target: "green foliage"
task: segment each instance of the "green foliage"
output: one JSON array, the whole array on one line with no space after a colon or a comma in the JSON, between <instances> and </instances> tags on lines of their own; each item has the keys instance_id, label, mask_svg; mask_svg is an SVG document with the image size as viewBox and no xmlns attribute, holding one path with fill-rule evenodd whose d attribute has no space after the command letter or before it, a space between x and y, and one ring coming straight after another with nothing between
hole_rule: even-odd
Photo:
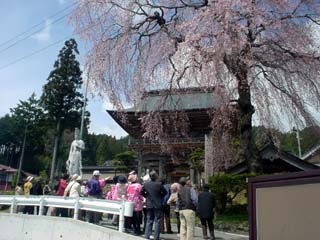
<instances>
[{"instance_id":1,"label":"green foliage","mask_svg":"<svg viewBox=\"0 0 320 240\"><path fill-rule=\"evenodd\" d=\"M247 185L246 180L248 177L257 176L254 174L241 174L237 175L227 174L221 174L217 175L211 176L209 178L209 184L211 191L215 193L216 194L217 210L220 214L226 211L227 203L231 206L232 202L233 199L241 192L247 189Z\"/></svg>"},{"instance_id":2,"label":"green foliage","mask_svg":"<svg viewBox=\"0 0 320 240\"><path fill-rule=\"evenodd\" d=\"M283 133L278 130L274 129L269 129L262 126L253 127L253 134L256 145L258 149L264 146L271 138L276 142L280 142L280 148L285 151L290 152L298 156L298 148L297 137L296 132L291 131L286 133ZM320 128L315 126L311 127L306 127L300 131L301 149L302 155L308 151L318 144L320 144Z\"/></svg>"},{"instance_id":3,"label":"green foliage","mask_svg":"<svg viewBox=\"0 0 320 240\"><path fill-rule=\"evenodd\" d=\"M43 88L43 94L41 98L42 103L48 115L49 118L54 127L58 121L62 122L61 132L64 129L73 129L77 126L80 126L81 109L82 109L84 98L80 91L83 82L82 81L80 66L79 62L76 59L76 54L78 54L77 43L73 38L65 42L65 46L60 51L58 57L54 64L54 70L49 75L47 84Z\"/></svg>"},{"instance_id":4,"label":"green foliage","mask_svg":"<svg viewBox=\"0 0 320 240\"><path fill-rule=\"evenodd\" d=\"M220 215L218 214L214 220L215 224L228 224L232 223L235 224L240 224L240 223L248 225L248 214L246 213L228 213L226 214Z\"/></svg>"},{"instance_id":5,"label":"green foliage","mask_svg":"<svg viewBox=\"0 0 320 240\"><path fill-rule=\"evenodd\" d=\"M0 126L1 130L0 139L0 145L3 149L3 155L0 154L0 158L4 164L10 165L14 167L18 165L19 158L21 154L24 135L26 135L26 142L24 156L23 169L27 171L32 170L32 172L37 171L42 167L38 163L38 155L43 152L44 145L43 141L45 134L45 126L43 110L40 106L39 101L34 93L25 101L20 100L16 107L10 109L11 113L11 116L7 115L0 119Z\"/></svg>"},{"instance_id":6,"label":"green foliage","mask_svg":"<svg viewBox=\"0 0 320 240\"><path fill-rule=\"evenodd\" d=\"M132 169L136 170L135 161L137 157L136 156L132 151L126 151L116 155L115 157L112 161L112 165L115 170L115 171L124 170L122 171L132 170Z\"/></svg>"},{"instance_id":7,"label":"green foliage","mask_svg":"<svg viewBox=\"0 0 320 240\"><path fill-rule=\"evenodd\" d=\"M39 177L40 175L41 179L45 181L48 177L48 176L45 170L43 170L39 172Z\"/></svg>"},{"instance_id":8,"label":"green foliage","mask_svg":"<svg viewBox=\"0 0 320 240\"><path fill-rule=\"evenodd\" d=\"M73 38L65 42L65 46L60 51L58 57L54 64L54 70L49 75L47 82L43 88L43 93L41 98L41 102L47 114L47 118L52 127L56 127L52 162L50 178L53 179L54 170L60 171L63 167L65 162L61 157L60 148L59 150L61 136L65 129L73 130L75 128L80 126L81 118L81 111L84 104L84 97L80 91L82 84L82 74L79 63L76 59L76 55L79 54L77 44ZM55 166L56 162L58 158L57 167ZM90 116L88 112L86 116Z\"/></svg>"},{"instance_id":9,"label":"green foliage","mask_svg":"<svg viewBox=\"0 0 320 240\"><path fill-rule=\"evenodd\" d=\"M115 158L116 154L124 152L128 150L128 137L122 138L117 140L114 136L102 135L89 134L85 135L84 139L86 146L85 150L83 152L83 166L92 166L96 165L101 166L107 161L110 161Z\"/></svg>"},{"instance_id":10,"label":"green foliage","mask_svg":"<svg viewBox=\"0 0 320 240\"><path fill-rule=\"evenodd\" d=\"M17 172L13 175L12 184L11 182L12 186L16 186L17 182L18 174Z\"/></svg>"},{"instance_id":11,"label":"green foliage","mask_svg":"<svg viewBox=\"0 0 320 240\"><path fill-rule=\"evenodd\" d=\"M35 156L43 151L44 146L43 144L43 140L45 136L46 128L45 116L42 108L40 105L40 100L35 97L37 96L33 93L30 98L25 101L20 100L17 106L10 109L12 116L12 127L11 131L18 139L19 144L21 147L25 133L26 135L26 141L25 156L30 158L27 160L36 163ZM37 169L36 164L32 167Z\"/></svg>"},{"instance_id":12,"label":"green foliage","mask_svg":"<svg viewBox=\"0 0 320 240\"><path fill-rule=\"evenodd\" d=\"M203 149L197 148L188 155L188 161L191 165L191 167L200 172L203 172L204 170L204 157L205 153Z\"/></svg>"},{"instance_id":13,"label":"green foliage","mask_svg":"<svg viewBox=\"0 0 320 240\"><path fill-rule=\"evenodd\" d=\"M1 151L0 158L0 162L8 165L10 160L9 160L16 152L16 148L18 145L17 139L12 130L13 128L13 124L12 117L8 114L7 113L4 117L0 118L0 145Z\"/></svg>"}]
</instances>

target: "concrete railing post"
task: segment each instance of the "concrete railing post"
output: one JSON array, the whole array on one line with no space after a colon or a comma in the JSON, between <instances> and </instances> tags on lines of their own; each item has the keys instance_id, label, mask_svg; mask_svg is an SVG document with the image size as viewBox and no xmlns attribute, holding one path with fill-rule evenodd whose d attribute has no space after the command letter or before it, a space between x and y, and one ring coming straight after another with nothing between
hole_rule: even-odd
<instances>
[{"instance_id":1,"label":"concrete railing post","mask_svg":"<svg viewBox=\"0 0 320 240\"><path fill-rule=\"evenodd\" d=\"M44 205L44 198L43 195L40 199L39 215L39 216L43 215Z\"/></svg>"},{"instance_id":2,"label":"concrete railing post","mask_svg":"<svg viewBox=\"0 0 320 240\"><path fill-rule=\"evenodd\" d=\"M13 214L14 213L14 209L16 205L16 198L14 197L13 196L11 204L10 213Z\"/></svg>"},{"instance_id":3,"label":"concrete railing post","mask_svg":"<svg viewBox=\"0 0 320 240\"><path fill-rule=\"evenodd\" d=\"M126 201L122 200L122 203L120 207L119 226L119 232L124 232L124 225L125 219L124 215L125 209L125 202Z\"/></svg>"},{"instance_id":4,"label":"concrete railing post","mask_svg":"<svg viewBox=\"0 0 320 240\"><path fill-rule=\"evenodd\" d=\"M78 219L80 205L79 201L79 197L77 197L75 202L74 211L74 217L72 218L77 219Z\"/></svg>"}]
</instances>

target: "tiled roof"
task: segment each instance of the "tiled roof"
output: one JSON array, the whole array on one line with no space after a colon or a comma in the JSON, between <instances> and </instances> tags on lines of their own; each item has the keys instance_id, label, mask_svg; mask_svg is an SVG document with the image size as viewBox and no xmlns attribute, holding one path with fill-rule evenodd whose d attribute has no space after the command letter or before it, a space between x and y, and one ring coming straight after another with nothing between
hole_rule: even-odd
<instances>
[{"instance_id":1,"label":"tiled roof","mask_svg":"<svg viewBox=\"0 0 320 240\"><path fill-rule=\"evenodd\" d=\"M203 109L213 108L219 106L218 95L214 93L214 89L210 89L206 91L198 88L193 88L191 89L186 89L176 90L171 92L165 91L153 91L146 93L139 104L135 107L130 108L125 110L128 112L134 112L132 111L141 112L149 112L153 110L168 111L186 110Z\"/></svg>"},{"instance_id":2,"label":"tiled roof","mask_svg":"<svg viewBox=\"0 0 320 240\"><path fill-rule=\"evenodd\" d=\"M0 164L0 172L14 172L19 171L17 169L9 167L9 166L4 165Z\"/></svg>"}]
</instances>

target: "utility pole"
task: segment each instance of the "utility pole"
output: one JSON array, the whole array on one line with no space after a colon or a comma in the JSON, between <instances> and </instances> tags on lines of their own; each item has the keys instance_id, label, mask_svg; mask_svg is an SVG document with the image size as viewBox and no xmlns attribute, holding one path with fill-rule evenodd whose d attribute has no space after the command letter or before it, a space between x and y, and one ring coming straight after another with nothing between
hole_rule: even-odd
<instances>
[{"instance_id":1,"label":"utility pole","mask_svg":"<svg viewBox=\"0 0 320 240\"><path fill-rule=\"evenodd\" d=\"M20 179L22 167L24 156L25 148L27 133L27 125L26 123L24 134L23 144L21 153L20 158L18 172L18 174L16 182L16 187L18 184Z\"/></svg>"},{"instance_id":2,"label":"utility pole","mask_svg":"<svg viewBox=\"0 0 320 240\"><path fill-rule=\"evenodd\" d=\"M89 79L91 69L91 65L90 64L88 69L87 76L87 80L85 90L85 97L82 110L81 124L80 129L80 140L84 139L83 138L83 135L85 119L85 114L87 102L87 95L88 91ZM82 178L82 153L80 149L80 156L81 154L80 161L80 175Z\"/></svg>"},{"instance_id":3,"label":"utility pole","mask_svg":"<svg viewBox=\"0 0 320 240\"><path fill-rule=\"evenodd\" d=\"M300 136L299 129L294 127L293 128L293 132L297 133L296 134L296 136L298 147L298 155L301 160L301 149Z\"/></svg>"},{"instance_id":4,"label":"utility pole","mask_svg":"<svg viewBox=\"0 0 320 240\"><path fill-rule=\"evenodd\" d=\"M89 65L87 76L87 79L85 91L85 95L84 104L82 110L81 124L80 131L80 140L84 139L83 138L83 133L85 118L85 113L87 101L87 96L89 80L89 77L91 69L91 65Z\"/></svg>"}]
</instances>

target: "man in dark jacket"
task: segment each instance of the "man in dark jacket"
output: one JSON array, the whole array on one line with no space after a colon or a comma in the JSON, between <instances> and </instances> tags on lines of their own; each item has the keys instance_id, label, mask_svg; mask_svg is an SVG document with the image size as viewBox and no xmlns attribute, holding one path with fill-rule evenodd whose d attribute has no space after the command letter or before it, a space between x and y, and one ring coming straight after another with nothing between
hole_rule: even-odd
<instances>
[{"instance_id":1,"label":"man in dark jacket","mask_svg":"<svg viewBox=\"0 0 320 240\"><path fill-rule=\"evenodd\" d=\"M145 230L145 238L150 240L150 236L152 231L153 222L155 222L155 229L154 238L155 240L159 240L160 232L160 227L162 199L166 194L166 191L161 183L156 181L158 177L157 173L154 171L152 171L148 174L150 175L151 181L145 183L141 190L141 195L146 198L147 220L147 222Z\"/></svg>"},{"instance_id":2,"label":"man in dark jacket","mask_svg":"<svg viewBox=\"0 0 320 240\"><path fill-rule=\"evenodd\" d=\"M200 218L202 228L203 238L204 239L215 239L214 232L213 218L214 218L215 198L215 197L214 193L210 192L209 191L209 185L204 183L203 187L203 191L198 197L198 206L197 211ZM209 228L211 238L207 236L207 225Z\"/></svg>"}]
</instances>

